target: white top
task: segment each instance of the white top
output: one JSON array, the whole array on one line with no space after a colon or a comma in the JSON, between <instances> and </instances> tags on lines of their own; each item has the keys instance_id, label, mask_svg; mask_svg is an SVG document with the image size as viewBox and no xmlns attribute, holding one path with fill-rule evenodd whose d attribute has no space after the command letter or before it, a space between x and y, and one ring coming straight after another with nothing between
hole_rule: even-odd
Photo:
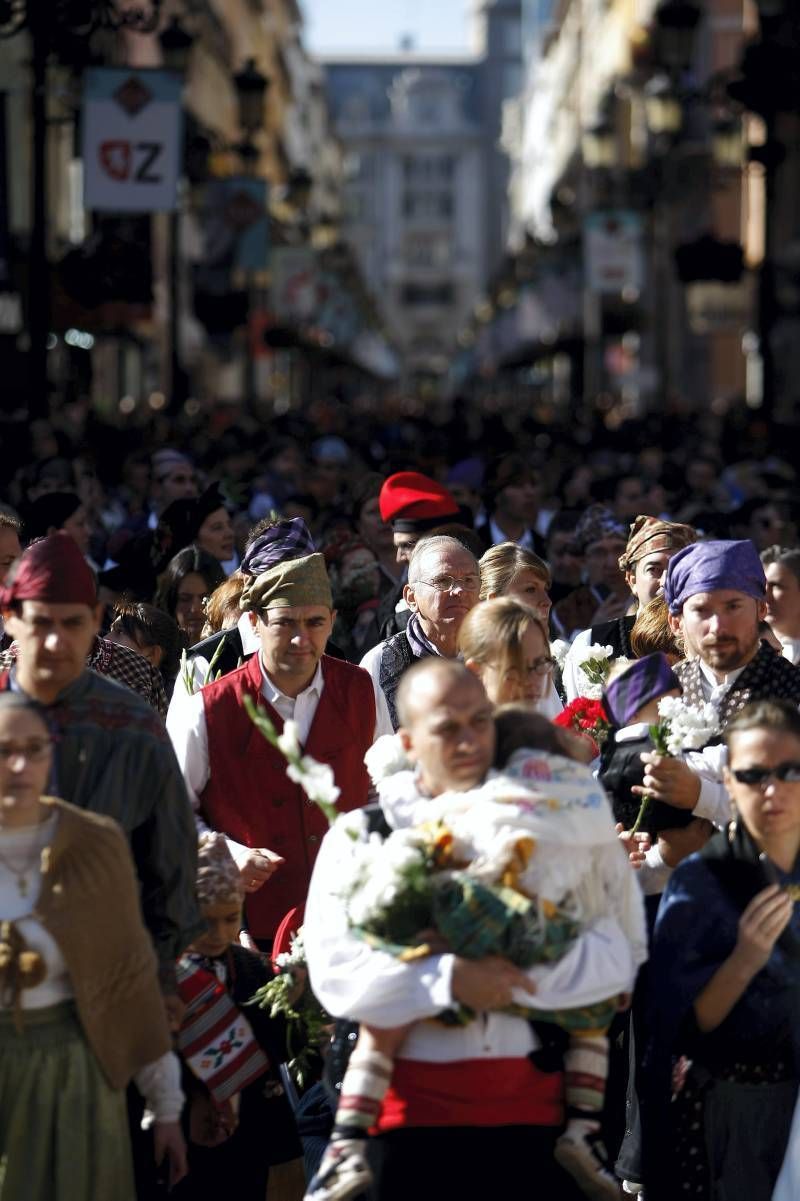
<instances>
[{"instance_id":1,"label":"white top","mask_svg":"<svg viewBox=\"0 0 800 1201\"><path fill-rule=\"evenodd\" d=\"M41 866L42 852L53 843L57 827L57 813L52 813L45 822L32 826L7 829L0 827L0 919L14 921L17 929L32 951L38 952L44 960L47 970L46 978L34 988L21 990L19 1000L22 1009L37 1009L58 1004L73 997L73 991L63 956L56 942L33 913L41 891L42 873ZM26 896L21 894L18 883L19 876L24 874L27 884ZM0 995L0 1007L6 1008Z\"/></svg>"},{"instance_id":2,"label":"white top","mask_svg":"<svg viewBox=\"0 0 800 1201\"><path fill-rule=\"evenodd\" d=\"M392 735L394 730L389 713L386 697L380 684L380 670L382 654L388 638L369 649L360 661L359 666L368 672L372 681L376 708L376 739L383 735Z\"/></svg>"},{"instance_id":3,"label":"white top","mask_svg":"<svg viewBox=\"0 0 800 1201\"><path fill-rule=\"evenodd\" d=\"M800 638L792 639L784 636L774 629L773 631L781 645L781 655L788 660L794 665L800 665Z\"/></svg>"},{"instance_id":4,"label":"white top","mask_svg":"<svg viewBox=\"0 0 800 1201\"><path fill-rule=\"evenodd\" d=\"M492 517L489 521L489 534L493 545L496 545L508 542L516 542L516 544L535 553L535 545L534 536L531 530L526 528L521 536L517 539L510 538L495 521Z\"/></svg>"},{"instance_id":5,"label":"white top","mask_svg":"<svg viewBox=\"0 0 800 1201\"><path fill-rule=\"evenodd\" d=\"M464 1026L451 1028L427 1020L453 1004L452 977L455 957L449 953L406 964L390 954L373 949L351 933L339 891L343 862L353 855L355 846L344 815L325 836L313 872L306 908L304 938L313 992L331 1014L384 1027L414 1023L397 1056L401 1058L437 1062L524 1057L537 1046L536 1036L525 1019L491 1011ZM545 1009L581 1006L630 990L636 972L630 945L614 917L596 921L557 963L533 967L527 973L537 984L535 1004ZM392 828L411 824L415 803L422 799L418 791L414 797L381 795L381 806ZM530 995L518 991L513 999L522 1005L531 1003ZM410 782L412 773L403 773Z\"/></svg>"},{"instance_id":6,"label":"white top","mask_svg":"<svg viewBox=\"0 0 800 1201\"><path fill-rule=\"evenodd\" d=\"M0 830L0 920L12 920L29 947L43 957L47 971L44 980L35 987L19 991L19 1004L23 1010L35 1010L59 1004L72 998L74 994L66 963L58 945L34 913L41 892L42 878L42 853L51 846L57 830L58 814L53 812L45 821L33 826ZM184 1097L180 1084L180 1062L171 1050L138 1072L133 1079L146 1101L150 1121L178 1121L182 1109ZM21 874L25 877L27 886L23 897L18 885ZM0 995L0 1009L6 1007Z\"/></svg>"},{"instance_id":7,"label":"white top","mask_svg":"<svg viewBox=\"0 0 800 1201\"><path fill-rule=\"evenodd\" d=\"M168 712L166 725L182 772L193 808L199 815L200 799L210 775L207 730L203 698L200 691L189 696L179 683L175 688ZM266 672L259 652L259 661L262 677L262 694L284 721L292 720L297 723L299 740L302 746L307 739L325 685L323 667L320 661L310 684L295 699L280 692ZM250 854L250 848L227 838L229 850L238 864ZM390 722L387 730L381 729L376 721L375 738L384 732L392 733ZM208 829L198 815L197 822L199 831Z\"/></svg>"},{"instance_id":8,"label":"white top","mask_svg":"<svg viewBox=\"0 0 800 1201\"><path fill-rule=\"evenodd\" d=\"M702 659L698 659L701 677L701 685L704 701L709 702L718 707L724 698L729 689L745 669L747 663L742 667L731 671L724 675L720 682L716 674Z\"/></svg>"}]
</instances>

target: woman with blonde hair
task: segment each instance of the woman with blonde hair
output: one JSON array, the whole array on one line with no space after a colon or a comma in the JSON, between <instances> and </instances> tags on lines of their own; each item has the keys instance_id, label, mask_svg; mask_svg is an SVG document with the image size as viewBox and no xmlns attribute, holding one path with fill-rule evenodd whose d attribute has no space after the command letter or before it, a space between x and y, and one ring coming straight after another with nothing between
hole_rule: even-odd
<instances>
[{"instance_id":1,"label":"woman with blonde hair","mask_svg":"<svg viewBox=\"0 0 800 1201\"><path fill-rule=\"evenodd\" d=\"M515 701L525 701L538 706L548 695L555 661L550 654L546 628L533 608L509 596L481 602L466 615L459 634L458 646L467 668L480 678L491 701L497 705Z\"/></svg>"},{"instance_id":2,"label":"woman with blonde hair","mask_svg":"<svg viewBox=\"0 0 800 1201\"><path fill-rule=\"evenodd\" d=\"M548 591L551 586L551 573L546 563L538 555L514 542L504 542L490 547L480 559L481 588L479 600L490 600L499 597L512 597L534 609L540 620L547 626L551 605Z\"/></svg>"},{"instance_id":3,"label":"woman with blonde hair","mask_svg":"<svg viewBox=\"0 0 800 1201\"><path fill-rule=\"evenodd\" d=\"M512 598L533 609L547 633L549 646L549 617L551 606L549 591L553 580L547 563L533 552L514 542L498 543L485 552L480 561L481 586L480 601L503 597ZM540 712L551 720L561 712L563 705L551 671L547 679L545 695L540 703Z\"/></svg>"}]
</instances>

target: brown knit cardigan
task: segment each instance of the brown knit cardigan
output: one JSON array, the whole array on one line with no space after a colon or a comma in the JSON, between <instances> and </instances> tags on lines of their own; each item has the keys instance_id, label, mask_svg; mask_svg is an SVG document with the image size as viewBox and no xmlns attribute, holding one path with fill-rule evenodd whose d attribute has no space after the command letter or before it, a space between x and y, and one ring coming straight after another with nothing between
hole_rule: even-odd
<instances>
[{"instance_id":1,"label":"brown knit cardigan","mask_svg":"<svg viewBox=\"0 0 800 1201\"><path fill-rule=\"evenodd\" d=\"M156 956L142 919L138 886L127 841L114 820L82 810L57 798L43 797L43 802L58 812L58 825L52 845L42 855L42 888L34 914L55 940L65 958L79 1017L88 1043L112 1087L124 1088L139 1069L161 1057L172 1046L162 996L158 985Z\"/></svg>"}]
</instances>

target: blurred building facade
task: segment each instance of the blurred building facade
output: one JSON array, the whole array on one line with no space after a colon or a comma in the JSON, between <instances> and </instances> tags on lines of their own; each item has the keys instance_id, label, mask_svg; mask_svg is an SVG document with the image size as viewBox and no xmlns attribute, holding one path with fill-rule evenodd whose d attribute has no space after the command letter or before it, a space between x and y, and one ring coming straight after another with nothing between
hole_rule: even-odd
<instances>
[{"instance_id":1,"label":"blurred building facade","mask_svg":"<svg viewBox=\"0 0 800 1201\"><path fill-rule=\"evenodd\" d=\"M472 13L474 53L472 57L427 59L408 50L394 57L329 59L324 62L327 90L333 123L345 153L344 232L356 250L370 290L379 297L384 320L401 353L406 377L444 375L457 345L457 335L502 256L508 224L508 161L499 144L503 103L518 90L521 69L520 0L479 0Z\"/></svg>"},{"instance_id":2,"label":"blurred building facade","mask_svg":"<svg viewBox=\"0 0 800 1201\"><path fill-rule=\"evenodd\" d=\"M800 55L797 5L764 0L523 0L524 83L504 112L503 144L511 159L508 258L481 303L478 320L463 330L461 376L491 378L505 368L525 367L532 385L552 404L598 404L615 422L650 411L685 413L708 407L720 414L741 401L789 416L800 394L796 380L797 304L787 280L798 264L798 220L790 176L799 161L796 61ZM769 90L769 71L748 62L749 47L764 45L786 82Z\"/></svg>"},{"instance_id":3,"label":"blurred building facade","mask_svg":"<svg viewBox=\"0 0 800 1201\"><path fill-rule=\"evenodd\" d=\"M338 239L342 170L342 151L330 125L322 71L305 50L301 9L295 0L170 0L138 7L149 19L145 28L112 27L130 6L97 0L86 6L60 6L48 26L35 0L11 7L8 25L0 27L0 161L0 315L0 364L5 382L6 407L44 413L51 399L89 395L110 417L119 405L173 408L212 400L290 405L309 377L308 363L359 366L351 350L359 342L364 369L393 369L363 285L347 255L331 256ZM121 66L135 73L164 67L181 75L184 134L177 210L136 215L86 211L80 130L84 72L93 66ZM210 273L209 210L221 181L254 180L248 203L243 189L235 219L264 220L269 231L256 261ZM272 285L273 255L287 249L295 251L323 311L324 297L335 291L347 296L347 328L328 305L332 326L276 311ZM44 363L36 345L36 323L45 330L48 348ZM43 149L43 167L30 169L38 137ZM36 296L46 297L46 311L30 314ZM44 205L37 218L36 193L44 178ZM78 29L68 24L73 11L87 21ZM37 113L34 95L44 95L45 111Z\"/></svg>"}]
</instances>

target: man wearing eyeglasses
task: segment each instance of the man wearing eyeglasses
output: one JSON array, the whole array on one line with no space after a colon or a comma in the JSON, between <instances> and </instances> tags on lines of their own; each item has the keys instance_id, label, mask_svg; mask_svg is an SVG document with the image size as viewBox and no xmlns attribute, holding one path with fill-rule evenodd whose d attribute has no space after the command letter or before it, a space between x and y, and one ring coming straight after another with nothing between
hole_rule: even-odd
<instances>
[{"instance_id":1,"label":"man wearing eyeglasses","mask_svg":"<svg viewBox=\"0 0 800 1201\"><path fill-rule=\"evenodd\" d=\"M759 638L759 625L766 611L766 577L755 546L750 540L697 542L676 553L668 564L664 590L673 630L684 633L698 656L675 666L686 703L695 707L710 702L716 709L723 728L748 702L781 699L800 704L800 671ZM632 791L655 797L722 826L730 819L730 807L722 776L724 748L715 745L700 753L690 752L682 759L647 753L642 756L646 769L642 786ZM672 855L666 861L673 868L681 856Z\"/></svg>"},{"instance_id":2,"label":"man wearing eyeglasses","mask_svg":"<svg viewBox=\"0 0 800 1201\"><path fill-rule=\"evenodd\" d=\"M397 688L404 673L414 663L433 655L448 659L456 658L458 651L458 634L465 617L478 601L480 589L480 569L476 558L456 539L446 536L433 536L419 541L410 559L404 597L412 613L406 628L368 651L360 663L372 677L378 711L387 711L393 730L399 727L396 699Z\"/></svg>"}]
</instances>

